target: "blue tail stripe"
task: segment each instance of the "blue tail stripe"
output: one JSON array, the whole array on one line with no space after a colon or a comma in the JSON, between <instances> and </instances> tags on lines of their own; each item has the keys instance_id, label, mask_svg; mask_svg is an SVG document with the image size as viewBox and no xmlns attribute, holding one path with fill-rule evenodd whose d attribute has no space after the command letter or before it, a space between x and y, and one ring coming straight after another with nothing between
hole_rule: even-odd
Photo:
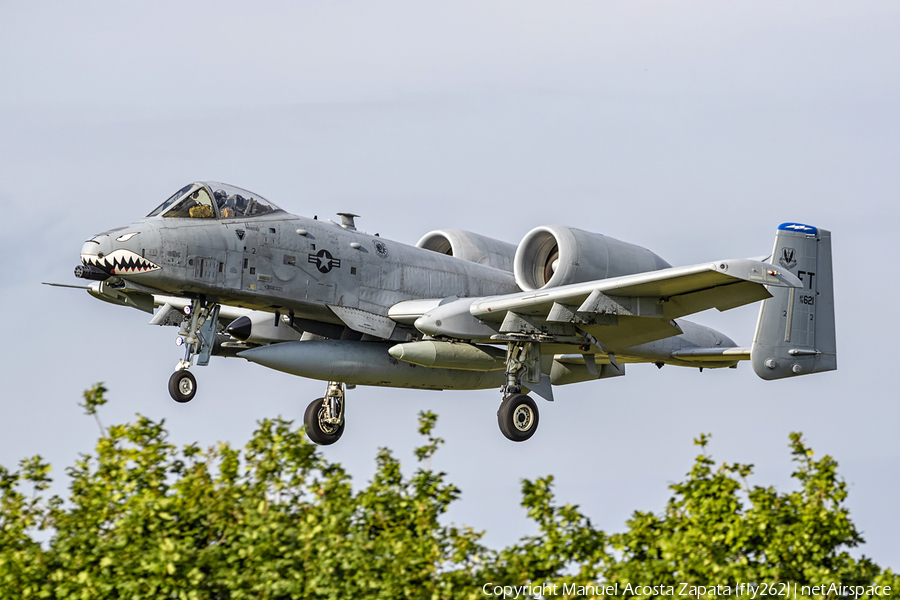
<instances>
[{"instance_id":1,"label":"blue tail stripe","mask_svg":"<svg viewBox=\"0 0 900 600\"><path fill-rule=\"evenodd\" d=\"M818 232L817 228L815 227L798 223L787 222L782 224L778 226L778 230L782 230L806 233L811 234L817 234Z\"/></svg>"}]
</instances>

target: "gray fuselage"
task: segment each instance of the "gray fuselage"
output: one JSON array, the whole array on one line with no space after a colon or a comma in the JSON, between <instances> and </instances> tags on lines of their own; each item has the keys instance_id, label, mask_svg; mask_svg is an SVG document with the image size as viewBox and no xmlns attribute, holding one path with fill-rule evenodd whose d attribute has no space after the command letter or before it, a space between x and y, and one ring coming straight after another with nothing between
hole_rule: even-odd
<instances>
[{"instance_id":1,"label":"gray fuselage","mask_svg":"<svg viewBox=\"0 0 900 600\"><path fill-rule=\"evenodd\" d=\"M386 316L389 307L404 300L452 297L475 297L519 292L512 273L345 228L331 221L319 221L278 211L244 221L153 217L95 236L96 251L107 255L122 247L161 267L144 273L119 275L132 282L167 294L204 296L212 301L258 310L290 312L301 318L334 323L341 322L326 305L354 308ZM117 235L139 232L126 241L116 242Z\"/></svg>"}]
</instances>

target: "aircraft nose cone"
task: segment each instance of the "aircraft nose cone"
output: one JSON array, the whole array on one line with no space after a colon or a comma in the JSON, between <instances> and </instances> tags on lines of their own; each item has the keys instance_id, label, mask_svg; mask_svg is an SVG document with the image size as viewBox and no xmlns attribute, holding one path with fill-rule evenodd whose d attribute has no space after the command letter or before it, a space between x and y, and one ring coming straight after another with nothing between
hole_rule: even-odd
<instances>
[{"instance_id":1,"label":"aircraft nose cone","mask_svg":"<svg viewBox=\"0 0 900 600\"><path fill-rule=\"evenodd\" d=\"M110 240L108 235L101 235L95 236L84 243L81 250L80 256L80 260L82 264L76 267L75 272L76 277L93 280L104 280L110 277L112 273L108 264L104 257L108 255L112 249Z\"/></svg>"},{"instance_id":2,"label":"aircraft nose cone","mask_svg":"<svg viewBox=\"0 0 900 600\"><path fill-rule=\"evenodd\" d=\"M251 336L252 326L252 322L248 316L240 316L229 324L224 331L239 341L246 341Z\"/></svg>"},{"instance_id":3,"label":"aircraft nose cone","mask_svg":"<svg viewBox=\"0 0 900 600\"><path fill-rule=\"evenodd\" d=\"M89 265L94 265L105 256L109 254L112 250L112 245L108 235L97 235L85 242L82 247L80 256L82 264Z\"/></svg>"},{"instance_id":4,"label":"aircraft nose cone","mask_svg":"<svg viewBox=\"0 0 900 600\"><path fill-rule=\"evenodd\" d=\"M145 257L145 246L141 244L140 239L141 230L137 228L127 228L123 227L96 235L83 244L80 257L84 269L80 270L81 274L76 276L92 279L100 278L102 273L107 276L125 276L138 275L160 270L160 266L151 260ZM151 246L154 257L156 250Z\"/></svg>"},{"instance_id":5,"label":"aircraft nose cone","mask_svg":"<svg viewBox=\"0 0 900 600\"><path fill-rule=\"evenodd\" d=\"M81 252L81 259L83 263L84 261L90 257L96 256L100 249L100 245L98 241L93 239L85 242L82 247Z\"/></svg>"}]
</instances>

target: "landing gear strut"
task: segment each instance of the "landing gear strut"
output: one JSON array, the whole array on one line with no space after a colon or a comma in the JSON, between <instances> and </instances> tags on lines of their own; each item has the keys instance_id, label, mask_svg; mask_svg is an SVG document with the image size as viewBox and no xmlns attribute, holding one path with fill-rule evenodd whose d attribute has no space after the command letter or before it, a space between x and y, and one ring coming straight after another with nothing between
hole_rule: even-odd
<instances>
[{"instance_id":1,"label":"landing gear strut","mask_svg":"<svg viewBox=\"0 0 900 600\"><path fill-rule=\"evenodd\" d=\"M168 388L171 397L177 402L182 403L189 402L195 396L197 389L197 383L195 377L187 370L192 366L194 357L198 357L197 364L205 367L209 362L217 329L219 308L219 304L211 304L201 299L196 299L184 309L185 314L176 343L185 347L184 358L177 363L176 370L169 379Z\"/></svg>"},{"instance_id":2,"label":"landing gear strut","mask_svg":"<svg viewBox=\"0 0 900 600\"><path fill-rule=\"evenodd\" d=\"M535 379L540 383L541 371L539 342L531 342L509 341L506 365L507 383L501 388L503 398L497 413L500 430L507 439L518 442L527 440L536 432L539 420L539 411L533 399L521 392L523 380L529 383Z\"/></svg>"},{"instance_id":3,"label":"landing gear strut","mask_svg":"<svg viewBox=\"0 0 900 600\"><path fill-rule=\"evenodd\" d=\"M307 435L312 442L321 445L331 445L339 440L343 432L345 423L344 415L345 393L346 388L345 384L338 382L329 382L325 397L317 399L310 403L305 411L304 420Z\"/></svg>"}]
</instances>

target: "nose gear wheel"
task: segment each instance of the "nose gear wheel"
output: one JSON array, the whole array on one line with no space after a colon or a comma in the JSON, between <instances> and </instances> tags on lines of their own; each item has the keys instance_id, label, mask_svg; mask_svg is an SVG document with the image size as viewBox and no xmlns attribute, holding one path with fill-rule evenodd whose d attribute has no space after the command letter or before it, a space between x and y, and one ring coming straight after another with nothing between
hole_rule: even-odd
<instances>
[{"instance_id":1,"label":"nose gear wheel","mask_svg":"<svg viewBox=\"0 0 900 600\"><path fill-rule=\"evenodd\" d=\"M213 344L218 327L218 317L220 306L214 303L209 303L202 299L196 299L184 310L185 314L177 340L180 345L184 345L185 351L184 357L178 364L175 371L169 379L168 389L171 396L176 402L183 403L188 402L195 396L197 389L197 383L195 377L188 370L193 364L194 358L197 357L199 365L207 365L211 355Z\"/></svg>"}]
</instances>

